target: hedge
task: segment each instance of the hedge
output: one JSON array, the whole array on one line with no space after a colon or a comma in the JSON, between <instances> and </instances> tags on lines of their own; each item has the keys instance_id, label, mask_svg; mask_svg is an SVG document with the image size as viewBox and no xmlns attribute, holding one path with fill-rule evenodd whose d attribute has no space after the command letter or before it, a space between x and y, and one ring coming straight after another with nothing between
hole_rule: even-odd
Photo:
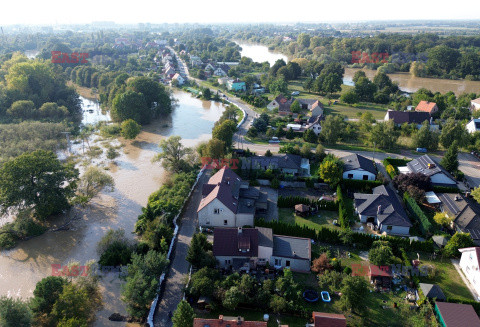
<instances>
[{"instance_id":1,"label":"hedge","mask_svg":"<svg viewBox=\"0 0 480 327\"><path fill-rule=\"evenodd\" d=\"M342 229L346 230L350 229L350 225L354 223L355 219L352 200L347 198L344 198L341 186L339 184L337 187L337 200L339 215L339 223Z\"/></svg>"},{"instance_id":2,"label":"hedge","mask_svg":"<svg viewBox=\"0 0 480 327\"><path fill-rule=\"evenodd\" d=\"M433 186L433 191L437 193L460 193L460 191L458 187L453 187L437 186Z\"/></svg>"},{"instance_id":3,"label":"hedge","mask_svg":"<svg viewBox=\"0 0 480 327\"><path fill-rule=\"evenodd\" d=\"M360 249L368 249L372 246L373 242L380 239L388 241L396 249L402 248L412 252L420 252L434 253L434 245L432 240L422 242L416 241L411 241L407 238L403 238L391 236L383 236L347 231L341 231L325 227L322 227L316 230L308 227L277 221L272 221L268 222L263 219L257 219L255 223L256 227L263 227L272 228L274 234L299 237L307 237L322 242L332 244L351 245L344 242L342 237L345 233L349 233L350 237L349 238L356 247Z\"/></svg>"},{"instance_id":4,"label":"hedge","mask_svg":"<svg viewBox=\"0 0 480 327\"><path fill-rule=\"evenodd\" d=\"M387 174L388 173L392 180L398 175L394 167L390 164L384 167L386 167Z\"/></svg>"},{"instance_id":5,"label":"hedge","mask_svg":"<svg viewBox=\"0 0 480 327\"><path fill-rule=\"evenodd\" d=\"M338 207L337 203L332 201L318 200L313 200L305 197L295 196L279 196L277 203L278 207L283 208L293 208L297 204L302 204L319 207L317 208L319 209L333 211L337 211Z\"/></svg>"},{"instance_id":6,"label":"hedge","mask_svg":"<svg viewBox=\"0 0 480 327\"><path fill-rule=\"evenodd\" d=\"M406 166L408 162L412 161L408 159L399 159L388 157L383 160L383 162L384 166L391 165L395 167L395 168L399 166Z\"/></svg>"},{"instance_id":7,"label":"hedge","mask_svg":"<svg viewBox=\"0 0 480 327\"><path fill-rule=\"evenodd\" d=\"M364 193L368 193L372 192L372 189L378 186L382 185L382 182L377 180L372 181L370 180L361 180L347 179L343 179L341 183L345 188L357 191Z\"/></svg>"},{"instance_id":8,"label":"hedge","mask_svg":"<svg viewBox=\"0 0 480 327\"><path fill-rule=\"evenodd\" d=\"M405 192L403 198L409 211L415 218L420 224L420 228L422 232L424 235L432 231L432 226L430 222L421 209L417 204L415 200L409 196L407 192Z\"/></svg>"}]
</instances>

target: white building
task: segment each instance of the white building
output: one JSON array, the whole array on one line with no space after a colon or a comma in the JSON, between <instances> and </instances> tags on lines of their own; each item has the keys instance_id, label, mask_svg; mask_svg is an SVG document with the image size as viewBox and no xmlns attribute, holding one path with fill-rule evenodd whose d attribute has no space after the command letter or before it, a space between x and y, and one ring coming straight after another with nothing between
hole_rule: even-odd
<instances>
[{"instance_id":1,"label":"white building","mask_svg":"<svg viewBox=\"0 0 480 327\"><path fill-rule=\"evenodd\" d=\"M467 122L466 128L468 132L472 134L476 132L480 132L480 119L472 119L468 124Z\"/></svg>"},{"instance_id":2,"label":"white building","mask_svg":"<svg viewBox=\"0 0 480 327\"><path fill-rule=\"evenodd\" d=\"M177 81L180 86L184 84L185 80L180 74L177 73L173 76L172 81Z\"/></svg>"},{"instance_id":3,"label":"white building","mask_svg":"<svg viewBox=\"0 0 480 327\"><path fill-rule=\"evenodd\" d=\"M362 156L357 154L353 154L342 158L341 159L344 163L343 179L368 180L372 181L376 179L377 171L373 161Z\"/></svg>"},{"instance_id":4,"label":"white building","mask_svg":"<svg viewBox=\"0 0 480 327\"><path fill-rule=\"evenodd\" d=\"M480 98L476 98L478 99L471 100L471 110L474 111L479 110L480 108Z\"/></svg>"},{"instance_id":5,"label":"white building","mask_svg":"<svg viewBox=\"0 0 480 327\"><path fill-rule=\"evenodd\" d=\"M468 248L458 249L462 253L461 256L460 262L459 264L463 272L477 293L477 297L480 292L480 262L479 264L480 256L480 247L472 247Z\"/></svg>"}]
</instances>

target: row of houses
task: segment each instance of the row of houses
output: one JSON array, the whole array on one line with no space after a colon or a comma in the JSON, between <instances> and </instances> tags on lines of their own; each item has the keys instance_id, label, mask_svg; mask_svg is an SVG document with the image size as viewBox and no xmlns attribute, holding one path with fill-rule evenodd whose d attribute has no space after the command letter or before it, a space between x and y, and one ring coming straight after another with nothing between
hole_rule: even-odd
<instances>
[{"instance_id":1,"label":"row of houses","mask_svg":"<svg viewBox=\"0 0 480 327\"><path fill-rule=\"evenodd\" d=\"M323 116L324 111L323 104L317 99L297 99L293 98L289 99L285 98L283 95L279 95L273 100L267 104L267 109L271 111L272 110L278 110L279 115L285 116L288 115L292 115L291 106L296 99L299 102L302 110L308 110L311 114L312 117Z\"/></svg>"},{"instance_id":2,"label":"row of houses","mask_svg":"<svg viewBox=\"0 0 480 327\"><path fill-rule=\"evenodd\" d=\"M153 59L157 62L160 60L164 67L162 71L163 76L166 81L176 81L179 85L183 85L185 82L185 80L177 70L176 66L174 62L174 57L175 55L171 53L169 49L164 49L158 52L157 56Z\"/></svg>"}]
</instances>

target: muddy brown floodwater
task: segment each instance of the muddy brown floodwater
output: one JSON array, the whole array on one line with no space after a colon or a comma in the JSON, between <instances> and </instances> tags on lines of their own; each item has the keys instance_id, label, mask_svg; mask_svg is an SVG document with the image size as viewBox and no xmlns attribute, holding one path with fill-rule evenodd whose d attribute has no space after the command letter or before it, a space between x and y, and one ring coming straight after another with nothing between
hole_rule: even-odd
<instances>
[{"instance_id":1,"label":"muddy brown floodwater","mask_svg":"<svg viewBox=\"0 0 480 327\"><path fill-rule=\"evenodd\" d=\"M401 90L407 92L412 93L421 88L425 88L435 92L446 93L450 91L454 92L457 96L466 93L480 93L480 81L455 80L427 78L416 77L408 73L395 73L387 75L392 79L392 81L397 82ZM365 69L345 68L344 80L344 84L349 85L353 85L353 77L356 71L361 70L365 71L367 77L372 80L376 74L376 70Z\"/></svg>"},{"instance_id":2,"label":"muddy brown floodwater","mask_svg":"<svg viewBox=\"0 0 480 327\"><path fill-rule=\"evenodd\" d=\"M115 180L115 188L113 192L103 192L83 210L76 209L57 219L59 224L73 214L83 218L75 221L69 230L46 233L36 238L20 243L15 249L0 252L0 295L5 295L24 298L30 298L37 282L52 274L51 264L65 265L74 260L82 265L93 259L98 262L99 256L96 252L96 245L108 229L123 228L129 237L134 238L133 228L142 207L146 205L149 195L160 187L165 177L165 173L159 163L151 163L152 158L159 152L158 144L161 139L173 135L181 135L184 145L193 146L211 138L211 132L214 122L218 120L225 108L220 104L199 100L184 92L177 91L173 94L178 101L178 106L171 115L146 126L136 140L127 144L108 171ZM113 322L108 321L108 316L115 311L126 315L125 306L120 298L121 282L117 275L111 273L101 278L100 284L103 295L104 308L97 314L96 326L125 326L125 323ZM103 159L95 159L92 164L101 166L107 165Z\"/></svg>"}]
</instances>

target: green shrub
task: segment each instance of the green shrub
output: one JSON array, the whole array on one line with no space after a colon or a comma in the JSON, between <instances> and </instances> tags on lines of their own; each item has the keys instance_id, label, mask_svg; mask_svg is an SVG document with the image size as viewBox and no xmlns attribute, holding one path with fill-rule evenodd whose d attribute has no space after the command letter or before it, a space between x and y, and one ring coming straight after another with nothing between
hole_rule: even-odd
<instances>
[{"instance_id":1,"label":"green shrub","mask_svg":"<svg viewBox=\"0 0 480 327\"><path fill-rule=\"evenodd\" d=\"M107 137L112 137L120 135L121 131L121 127L119 124L113 123L115 124L104 125L100 128L100 132L102 136Z\"/></svg>"},{"instance_id":2,"label":"green shrub","mask_svg":"<svg viewBox=\"0 0 480 327\"><path fill-rule=\"evenodd\" d=\"M389 175L392 179L396 176L397 176L397 174L395 168L390 164L386 166L386 170Z\"/></svg>"},{"instance_id":3,"label":"green shrub","mask_svg":"<svg viewBox=\"0 0 480 327\"><path fill-rule=\"evenodd\" d=\"M433 186L433 191L436 193L460 193L460 191L457 187L453 187L437 186Z\"/></svg>"},{"instance_id":4,"label":"green shrub","mask_svg":"<svg viewBox=\"0 0 480 327\"><path fill-rule=\"evenodd\" d=\"M108 246L106 250L102 253L100 257L99 264L103 266L120 266L120 265L124 266L131 262L131 256L133 251L131 246L123 242L117 241L119 242L114 242Z\"/></svg>"},{"instance_id":5,"label":"green shrub","mask_svg":"<svg viewBox=\"0 0 480 327\"><path fill-rule=\"evenodd\" d=\"M415 218L420 224L420 227L421 231L424 235L432 232L432 227L433 227L430 222L416 202L413 198L409 196L408 192L405 192L403 197L406 204L408 210Z\"/></svg>"},{"instance_id":6,"label":"green shrub","mask_svg":"<svg viewBox=\"0 0 480 327\"><path fill-rule=\"evenodd\" d=\"M371 193L373 188L382 185L382 182L377 180L372 181L368 180L343 179L341 183L342 185L345 189L358 191L364 193Z\"/></svg>"},{"instance_id":7,"label":"green shrub","mask_svg":"<svg viewBox=\"0 0 480 327\"><path fill-rule=\"evenodd\" d=\"M0 249L10 249L16 246L17 238L16 236L10 233L2 233L4 234L0 234Z\"/></svg>"}]
</instances>

